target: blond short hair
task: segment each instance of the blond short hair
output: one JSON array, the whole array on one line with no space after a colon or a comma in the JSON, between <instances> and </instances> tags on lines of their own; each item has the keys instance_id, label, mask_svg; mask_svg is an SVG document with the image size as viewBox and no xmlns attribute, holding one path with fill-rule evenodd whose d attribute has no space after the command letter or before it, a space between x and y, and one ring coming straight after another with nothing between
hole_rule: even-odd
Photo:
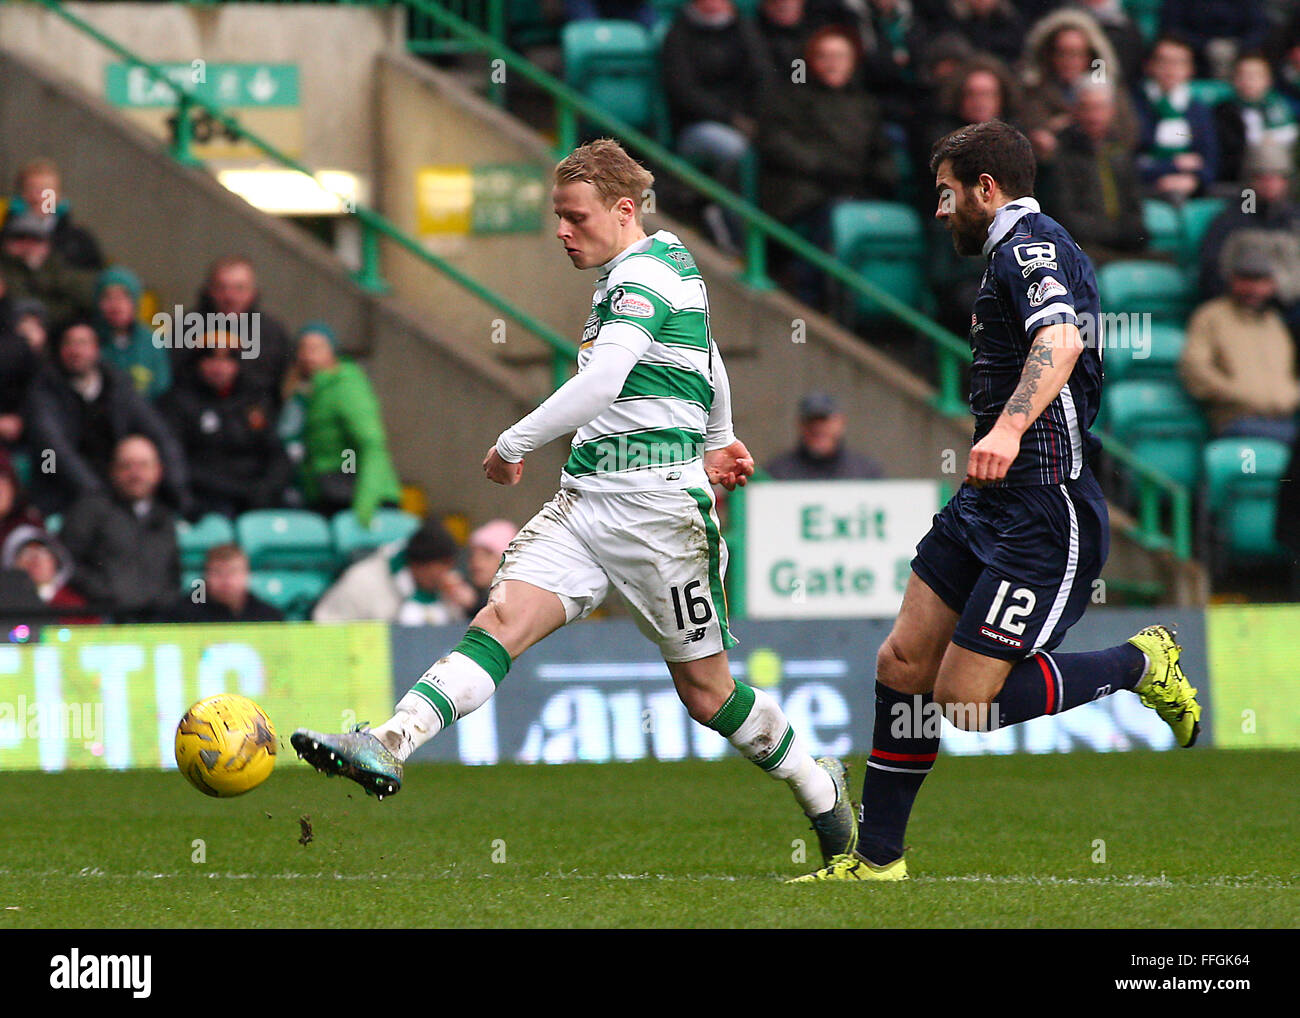
<instances>
[{"instance_id":1,"label":"blond short hair","mask_svg":"<svg viewBox=\"0 0 1300 1018\"><path fill-rule=\"evenodd\" d=\"M591 183L606 208L611 208L620 199L626 197L632 199L637 220L641 220L643 199L654 182L654 175L629 155L616 140L604 138L580 146L555 166L554 176L556 185L579 182Z\"/></svg>"}]
</instances>

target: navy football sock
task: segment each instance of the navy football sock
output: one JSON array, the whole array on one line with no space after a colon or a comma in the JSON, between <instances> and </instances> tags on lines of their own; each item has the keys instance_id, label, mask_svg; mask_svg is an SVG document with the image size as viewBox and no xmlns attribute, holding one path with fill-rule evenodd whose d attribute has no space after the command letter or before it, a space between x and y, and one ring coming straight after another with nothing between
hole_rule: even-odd
<instances>
[{"instance_id":1,"label":"navy football sock","mask_svg":"<svg viewBox=\"0 0 1300 1018\"><path fill-rule=\"evenodd\" d=\"M873 744L864 779L859 824L859 853L873 863L883 865L898 859L903 854L905 830L915 798L938 753L940 738L939 715L933 704L932 694L910 695L898 692L878 682L876 686Z\"/></svg>"},{"instance_id":2,"label":"navy football sock","mask_svg":"<svg viewBox=\"0 0 1300 1018\"><path fill-rule=\"evenodd\" d=\"M1145 672L1146 658L1142 651L1127 643L1104 650L1070 654L1038 653L1017 663L1009 674L1001 691L994 700L996 727L1004 727L1046 715L1056 714L1123 689L1132 690Z\"/></svg>"}]
</instances>

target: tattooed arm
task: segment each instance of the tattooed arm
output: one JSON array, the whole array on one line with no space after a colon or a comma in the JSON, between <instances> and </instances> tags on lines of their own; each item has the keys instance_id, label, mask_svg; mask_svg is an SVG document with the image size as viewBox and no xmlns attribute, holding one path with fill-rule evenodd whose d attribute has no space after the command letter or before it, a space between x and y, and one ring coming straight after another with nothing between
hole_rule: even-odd
<instances>
[{"instance_id":1,"label":"tattooed arm","mask_svg":"<svg viewBox=\"0 0 1300 1018\"><path fill-rule=\"evenodd\" d=\"M990 432L972 447L968 460L966 479L975 485L1002 480L1018 454L1022 435L1030 425L1057 396L1068 380L1083 347L1078 327L1071 324L1054 324L1038 330L1031 345L1019 383Z\"/></svg>"}]
</instances>

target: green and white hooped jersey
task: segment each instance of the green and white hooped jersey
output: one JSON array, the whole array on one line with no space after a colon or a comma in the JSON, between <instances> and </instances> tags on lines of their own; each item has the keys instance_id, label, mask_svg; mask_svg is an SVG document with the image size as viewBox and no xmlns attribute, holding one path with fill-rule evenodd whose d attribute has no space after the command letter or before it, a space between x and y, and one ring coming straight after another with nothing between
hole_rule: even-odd
<instances>
[{"instance_id":1,"label":"green and white hooped jersey","mask_svg":"<svg viewBox=\"0 0 1300 1018\"><path fill-rule=\"evenodd\" d=\"M674 234L662 230L627 249L598 281L578 354L580 372L598 344L609 342L643 351L612 405L576 432L561 478L562 487L599 491L626 491L709 486L702 459L707 424L713 400L718 351L710 336L706 286L691 254Z\"/></svg>"}]
</instances>

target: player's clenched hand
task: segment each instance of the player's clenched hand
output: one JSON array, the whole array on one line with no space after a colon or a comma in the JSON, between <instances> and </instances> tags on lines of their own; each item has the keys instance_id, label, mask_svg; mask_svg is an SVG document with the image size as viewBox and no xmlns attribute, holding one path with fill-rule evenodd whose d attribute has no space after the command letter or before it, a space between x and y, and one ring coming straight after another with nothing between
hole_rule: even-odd
<instances>
[{"instance_id":1,"label":"player's clenched hand","mask_svg":"<svg viewBox=\"0 0 1300 1018\"><path fill-rule=\"evenodd\" d=\"M1020 449L1020 434L1013 430L996 426L973 446L969 455L965 479L976 486L1003 480Z\"/></svg>"},{"instance_id":2,"label":"player's clenched hand","mask_svg":"<svg viewBox=\"0 0 1300 1018\"><path fill-rule=\"evenodd\" d=\"M519 482L523 469L523 461L512 463L505 461L497 452L495 444L489 450L483 461L482 465L486 476L489 480L502 485L513 485Z\"/></svg>"},{"instance_id":3,"label":"player's clenched hand","mask_svg":"<svg viewBox=\"0 0 1300 1018\"><path fill-rule=\"evenodd\" d=\"M710 483L720 484L728 490L733 490L737 486L745 486L748 478L754 474L755 462L743 442L737 440L725 447L705 452L704 464Z\"/></svg>"}]
</instances>

